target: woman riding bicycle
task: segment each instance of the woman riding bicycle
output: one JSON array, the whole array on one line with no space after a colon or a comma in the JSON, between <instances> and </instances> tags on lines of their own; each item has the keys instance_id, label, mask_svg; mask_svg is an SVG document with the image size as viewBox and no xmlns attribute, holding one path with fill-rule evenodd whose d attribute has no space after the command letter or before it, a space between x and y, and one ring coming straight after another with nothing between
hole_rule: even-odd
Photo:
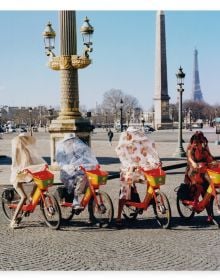
<instances>
[{"instance_id":1,"label":"woman riding bicycle","mask_svg":"<svg viewBox=\"0 0 220 280\"><path fill-rule=\"evenodd\" d=\"M121 169L120 178L121 186L119 199L118 210L118 215L115 223L121 224L121 215L122 211L125 201L131 199L132 187L133 189L134 194L136 191L135 187L133 183L140 181L145 181L144 176L139 167L143 168L147 170L158 168L161 164L159 156L156 150L155 145L146 135L141 129L136 129L132 127L129 127L126 132L123 132L120 137L118 145L116 148L116 152L121 162Z\"/></svg>"},{"instance_id":2,"label":"woman riding bicycle","mask_svg":"<svg viewBox=\"0 0 220 280\"><path fill-rule=\"evenodd\" d=\"M63 183L69 194L74 194L73 202L73 206L76 210L81 208L78 198L79 195L83 193L86 189L87 184L88 184L86 175L83 171L78 168L82 165L85 169L95 169L96 165L98 165L98 162L95 156L92 152L89 146L85 144L82 140L73 133L66 133L63 139L57 143L56 152L56 160L60 168L60 179L62 183Z\"/></svg>"},{"instance_id":3,"label":"woman riding bicycle","mask_svg":"<svg viewBox=\"0 0 220 280\"><path fill-rule=\"evenodd\" d=\"M204 195L209 185L209 179L206 173L205 169L201 169L201 165L207 165L211 163L214 164L216 163L213 156L211 154L208 145L208 141L201 131L196 131L194 135L191 137L190 142L187 148L187 165L184 182L190 186L190 192L195 200L199 198L200 194ZM208 221L212 220L211 210L209 206L206 208L208 215Z\"/></svg>"},{"instance_id":4,"label":"woman riding bicycle","mask_svg":"<svg viewBox=\"0 0 220 280\"><path fill-rule=\"evenodd\" d=\"M18 217L22 207L26 200L27 196L25 192L23 187L23 183L27 183L32 180L32 176L29 174L21 172L26 168L35 168L39 169L43 165L47 164L38 154L35 146L36 140L34 137L24 133L22 133L15 137L12 141L12 159L11 174L10 181L13 185L17 192L21 198L16 209L13 217L10 224L11 228L17 228L19 223Z\"/></svg>"}]
</instances>

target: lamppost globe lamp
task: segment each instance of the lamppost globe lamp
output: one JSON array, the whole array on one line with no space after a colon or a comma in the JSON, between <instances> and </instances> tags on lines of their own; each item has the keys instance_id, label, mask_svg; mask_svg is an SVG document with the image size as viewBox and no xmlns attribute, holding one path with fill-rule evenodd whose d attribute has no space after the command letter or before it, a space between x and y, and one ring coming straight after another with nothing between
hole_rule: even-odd
<instances>
[{"instance_id":1,"label":"lamppost globe lamp","mask_svg":"<svg viewBox=\"0 0 220 280\"><path fill-rule=\"evenodd\" d=\"M46 26L44 31L43 32L44 42L45 48L47 51L47 55L53 54L52 51L55 47L55 42L56 32L53 30L52 25L49 21L48 24Z\"/></svg>"},{"instance_id":2,"label":"lamppost globe lamp","mask_svg":"<svg viewBox=\"0 0 220 280\"><path fill-rule=\"evenodd\" d=\"M83 37L83 41L87 46L87 44L91 45L92 44L91 39L92 35L94 31L94 30L93 26L89 23L89 21L88 17L85 17L84 22L80 29L80 31Z\"/></svg>"},{"instance_id":3,"label":"lamppost globe lamp","mask_svg":"<svg viewBox=\"0 0 220 280\"><path fill-rule=\"evenodd\" d=\"M183 70L181 66L180 67L177 73L176 72L177 82L177 86L183 87L181 86L184 85L185 72L184 74ZM184 91L184 90L185 89L181 90ZM179 89L178 90L179 92Z\"/></svg>"},{"instance_id":4,"label":"lamppost globe lamp","mask_svg":"<svg viewBox=\"0 0 220 280\"><path fill-rule=\"evenodd\" d=\"M178 146L175 153L174 152L174 156L179 157L184 157L186 156L186 152L184 150L182 143L183 142L182 135L182 95L184 91L183 87L184 83L185 74L183 71L182 67L180 65L180 67L177 73L176 72L177 84L177 90L179 93L179 123L178 140Z\"/></svg>"}]
</instances>

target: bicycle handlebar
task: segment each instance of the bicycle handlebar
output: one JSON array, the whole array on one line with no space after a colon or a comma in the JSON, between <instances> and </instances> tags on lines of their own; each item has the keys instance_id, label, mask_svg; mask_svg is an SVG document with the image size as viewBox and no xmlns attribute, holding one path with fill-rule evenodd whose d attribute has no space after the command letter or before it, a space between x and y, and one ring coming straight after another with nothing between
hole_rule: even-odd
<instances>
[{"instance_id":1,"label":"bicycle handlebar","mask_svg":"<svg viewBox=\"0 0 220 280\"><path fill-rule=\"evenodd\" d=\"M22 174L24 172L25 174L25 172L30 174L33 175L34 175L35 172L32 172L30 169L26 168L24 170L23 168ZM43 171L44 171L48 169L49 168L47 163L46 165L45 163L44 169L40 170Z\"/></svg>"},{"instance_id":2,"label":"bicycle handlebar","mask_svg":"<svg viewBox=\"0 0 220 280\"><path fill-rule=\"evenodd\" d=\"M84 167L80 165L79 168L79 170L81 170L85 172L87 171L85 167L84 169ZM96 166L96 169L100 169L100 165L98 163ZM89 171L89 170L88 169L88 171Z\"/></svg>"}]
</instances>

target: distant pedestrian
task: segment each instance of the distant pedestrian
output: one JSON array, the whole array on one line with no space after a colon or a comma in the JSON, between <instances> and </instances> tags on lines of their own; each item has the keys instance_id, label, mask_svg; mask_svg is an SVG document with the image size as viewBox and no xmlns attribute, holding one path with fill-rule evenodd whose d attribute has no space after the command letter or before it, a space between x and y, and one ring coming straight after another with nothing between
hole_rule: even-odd
<instances>
[{"instance_id":1,"label":"distant pedestrian","mask_svg":"<svg viewBox=\"0 0 220 280\"><path fill-rule=\"evenodd\" d=\"M110 128L108 132L108 137L110 146L112 146L112 143L111 143L114 135L112 131L111 130Z\"/></svg>"}]
</instances>

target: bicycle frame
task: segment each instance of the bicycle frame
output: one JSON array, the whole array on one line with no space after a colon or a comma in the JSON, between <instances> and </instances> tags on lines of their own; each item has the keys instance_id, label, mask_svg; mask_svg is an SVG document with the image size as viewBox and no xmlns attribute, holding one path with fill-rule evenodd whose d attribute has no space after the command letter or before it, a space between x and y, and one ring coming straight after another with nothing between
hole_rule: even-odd
<instances>
[{"instance_id":1,"label":"bicycle frame","mask_svg":"<svg viewBox=\"0 0 220 280\"><path fill-rule=\"evenodd\" d=\"M151 173L151 178L149 178L148 171L146 171L142 168L141 167L141 171L145 172L143 173L145 174L147 187L145 196L143 201L141 202L126 201L125 203L127 206L131 206L135 207L139 209L147 210L148 206L149 206L152 199L153 197L157 205L156 192L157 191L155 190L160 189L160 184L156 184L154 180L153 182L152 179L153 175ZM165 176L165 173L163 173L163 176ZM161 172L163 171L160 168Z\"/></svg>"},{"instance_id":2,"label":"bicycle frame","mask_svg":"<svg viewBox=\"0 0 220 280\"><path fill-rule=\"evenodd\" d=\"M206 207L209 203L212 196L215 198L217 205L218 205L217 197L216 192L216 188L220 188L220 186L219 184L215 184L213 183L211 178L209 177L210 178L210 182L208 187L202 200L199 201L199 197L201 193L200 191L199 195L192 201L193 200L182 200L182 203L186 205L191 206L194 211L198 213L202 212ZM203 188L199 183L197 186L197 187ZM207 167L205 170L206 174L207 172ZM203 171L204 169L204 165L203 167Z\"/></svg>"},{"instance_id":3,"label":"bicycle frame","mask_svg":"<svg viewBox=\"0 0 220 280\"><path fill-rule=\"evenodd\" d=\"M156 192L157 191L155 190L160 189L160 185L155 186L151 186L147 181L147 187L145 196L143 201L141 202L137 202L131 201L129 200L124 203L126 204L124 205L131 206L135 207L139 209L147 210L149 206L152 199L153 197L157 205Z\"/></svg>"},{"instance_id":4,"label":"bicycle frame","mask_svg":"<svg viewBox=\"0 0 220 280\"><path fill-rule=\"evenodd\" d=\"M21 172L25 172L31 174L35 183L31 194L29 198L30 200L30 202L26 204L23 205L21 210L25 212L34 212L35 209L41 199L45 202L44 195L45 192L47 192L49 187L52 186L52 182L46 185L41 186L41 181L39 181L39 178L35 175L38 174L39 174L39 172L35 173L28 169L25 169ZM48 166L46 163L45 166L43 170L41 171L45 172L48 168ZM17 204L12 204L11 206L12 208L16 208L17 206ZM52 173L51 175L53 176Z\"/></svg>"},{"instance_id":5,"label":"bicycle frame","mask_svg":"<svg viewBox=\"0 0 220 280\"><path fill-rule=\"evenodd\" d=\"M97 198L96 193L96 189L97 191L100 187L100 185L94 185L90 182L89 178L88 181L88 186L85 193L82 198L80 204L84 209L87 206L92 197L94 197L95 202L98 206L100 204ZM63 202L62 201L61 206L66 207L72 207L72 202ZM87 177L88 178L88 175L86 169L81 166L80 169L84 171ZM102 199L100 196L101 203L103 203Z\"/></svg>"},{"instance_id":6,"label":"bicycle frame","mask_svg":"<svg viewBox=\"0 0 220 280\"><path fill-rule=\"evenodd\" d=\"M149 206L151 201L153 197L156 198L155 193L155 187L153 187L149 185L148 185L146 190L146 194L143 201L141 202L126 201L126 203L125 203L127 206L131 206L135 207L139 209L147 210L148 206ZM157 189L160 187L158 186L156 189ZM155 200L156 202L156 199Z\"/></svg>"},{"instance_id":7,"label":"bicycle frame","mask_svg":"<svg viewBox=\"0 0 220 280\"><path fill-rule=\"evenodd\" d=\"M23 205L21 211L26 212L34 212L35 209L41 199L44 201L45 201L44 197L44 193L48 191L48 188L46 188L43 190L41 190L37 184L33 187L35 187L35 189L33 193L30 197L30 202L26 204ZM16 209L15 208L17 207L17 203L13 203L8 205L10 206L8 207Z\"/></svg>"}]
</instances>

